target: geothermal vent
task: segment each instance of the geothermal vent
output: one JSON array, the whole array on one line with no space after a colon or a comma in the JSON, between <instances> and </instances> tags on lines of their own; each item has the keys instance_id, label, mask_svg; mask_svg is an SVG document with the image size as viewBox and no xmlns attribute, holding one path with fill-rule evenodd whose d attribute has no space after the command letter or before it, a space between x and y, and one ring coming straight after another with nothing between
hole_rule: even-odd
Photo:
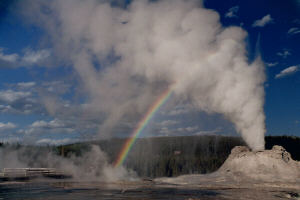
<instances>
[{"instance_id":1,"label":"geothermal vent","mask_svg":"<svg viewBox=\"0 0 300 200\"><path fill-rule=\"evenodd\" d=\"M250 149L244 146L238 146L232 149L231 154L219 170L218 172L226 176L230 176L236 180L241 181L246 180L269 181L277 181L300 182L300 162L294 161L291 156L283 147L275 145L271 150L257 151L256 152L250 151Z\"/></svg>"}]
</instances>

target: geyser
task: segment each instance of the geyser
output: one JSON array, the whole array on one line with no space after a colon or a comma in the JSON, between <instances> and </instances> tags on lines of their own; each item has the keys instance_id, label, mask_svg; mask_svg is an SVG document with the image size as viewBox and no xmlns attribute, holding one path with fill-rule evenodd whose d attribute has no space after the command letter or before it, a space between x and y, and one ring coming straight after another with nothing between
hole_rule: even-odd
<instances>
[{"instance_id":1,"label":"geyser","mask_svg":"<svg viewBox=\"0 0 300 200\"><path fill-rule=\"evenodd\" d=\"M300 182L300 162L294 161L291 157L290 153L286 151L283 147L276 145L270 150L251 152L247 147L239 146L232 149L231 154L219 170L219 173L232 177L237 180L244 181L247 179L249 180L266 181L277 181Z\"/></svg>"},{"instance_id":2,"label":"geyser","mask_svg":"<svg viewBox=\"0 0 300 200\"><path fill-rule=\"evenodd\" d=\"M275 145L271 150L257 151L255 152L244 146L237 146L232 149L231 153L219 170L213 173L202 175L198 174L190 175L185 175L174 178L157 178L155 181L159 183L168 183L182 185L190 185L195 186L195 185L207 187L230 187L234 188L253 187L263 188L268 187L282 188L287 187L300 189L300 162L292 159L290 153L286 151L283 147Z\"/></svg>"},{"instance_id":3,"label":"geyser","mask_svg":"<svg viewBox=\"0 0 300 200\"><path fill-rule=\"evenodd\" d=\"M264 90L263 85L265 78L264 67L259 57L250 64L248 60L245 39L248 33L240 27L222 27L219 14L215 11L204 8L202 4L194 0L167 0L155 1L139 0L133 1L125 8L112 5L107 1L99 1L93 0L87 1L75 0L33 1L22 1L25 15L35 23L44 28L49 35L54 54L58 62L70 65L74 68L89 97L86 108L99 117L100 112L103 119L98 131L102 134L107 133L123 119L133 122L139 121L138 117L149 107L166 85L170 85L175 82L174 89L174 98L179 98L191 101L195 108L210 113L220 113L233 123L236 129L242 136L251 149L256 150L264 149L265 118L263 110L264 98Z\"/></svg>"}]
</instances>

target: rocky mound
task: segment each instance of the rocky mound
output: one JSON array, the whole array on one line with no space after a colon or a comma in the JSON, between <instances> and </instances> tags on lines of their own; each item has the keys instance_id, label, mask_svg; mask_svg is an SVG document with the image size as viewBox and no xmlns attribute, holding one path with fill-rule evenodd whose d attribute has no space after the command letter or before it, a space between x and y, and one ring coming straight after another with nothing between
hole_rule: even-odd
<instances>
[{"instance_id":1,"label":"rocky mound","mask_svg":"<svg viewBox=\"0 0 300 200\"><path fill-rule=\"evenodd\" d=\"M248 148L244 146L238 146L232 149L231 154L218 171L211 174L200 174L184 175L172 178L158 178L154 181L158 183L193 186L198 186L210 188L233 187L231 188L248 187L266 187L295 188L300 189L300 162L294 161L291 156L283 147L275 145L271 150L257 151L252 151Z\"/></svg>"},{"instance_id":2,"label":"rocky mound","mask_svg":"<svg viewBox=\"0 0 300 200\"><path fill-rule=\"evenodd\" d=\"M226 176L230 176L237 180L249 179L263 181L281 181L296 182L300 181L300 162L294 161L291 156L283 147L275 145L271 150L258 151L256 152L250 151L250 149L244 146L238 146L232 149L231 154L219 170L218 172Z\"/></svg>"}]
</instances>

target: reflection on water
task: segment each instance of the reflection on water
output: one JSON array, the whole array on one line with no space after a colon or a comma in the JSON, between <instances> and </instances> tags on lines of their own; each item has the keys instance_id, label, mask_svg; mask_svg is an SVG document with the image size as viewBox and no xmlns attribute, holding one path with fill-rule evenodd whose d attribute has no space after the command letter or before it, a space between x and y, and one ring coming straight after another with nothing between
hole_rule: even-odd
<instances>
[{"instance_id":1,"label":"reflection on water","mask_svg":"<svg viewBox=\"0 0 300 200\"><path fill-rule=\"evenodd\" d=\"M84 200L95 199L144 199L188 199L221 199L217 198L218 194L217 192L209 190L189 189L167 188L163 188L145 187L129 189L120 189L103 187L91 188L84 187L80 188L76 187L62 187L63 184L39 183L24 183L22 184L12 184L0 185L0 199L21 199L27 200L44 199L42 200L55 199L59 200L72 199Z\"/></svg>"}]
</instances>

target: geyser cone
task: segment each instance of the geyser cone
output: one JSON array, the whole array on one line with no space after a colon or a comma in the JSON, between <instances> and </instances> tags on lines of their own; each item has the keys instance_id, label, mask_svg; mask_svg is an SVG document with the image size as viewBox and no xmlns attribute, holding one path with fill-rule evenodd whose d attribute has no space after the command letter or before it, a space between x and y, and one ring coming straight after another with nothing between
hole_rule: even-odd
<instances>
[{"instance_id":1,"label":"geyser cone","mask_svg":"<svg viewBox=\"0 0 300 200\"><path fill-rule=\"evenodd\" d=\"M280 146L274 146L272 150L256 151L250 151L249 147L242 146L238 146L233 148L230 155L218 171L210 174L204 174L184 175L173 178L158 178L154 180L159 183L166 183L180 185L200 186L214 188L219 188L223 187L227 188L256 187L262 188L269 187L293 188L300 189L300 162L294 161L286 150Z\"/></svg>"},{"instance_id":2,"label":"geyser cone","mask_svg":"<svg viewBox=\"0 0 300 200\"><path fill-rule=\"evenodd\" d=\"M242 181L254 180L261 181L269 182L276 181L300 182L300 162L294 161L291 157L290 153L286 151L283 147L275 145L271 150L257 151L250 151L248 147L242 146L238 146L232 149L231 154L219 170L218 172L225 176L230 176L237 180Z\"/></svg>"}]
</instances>

